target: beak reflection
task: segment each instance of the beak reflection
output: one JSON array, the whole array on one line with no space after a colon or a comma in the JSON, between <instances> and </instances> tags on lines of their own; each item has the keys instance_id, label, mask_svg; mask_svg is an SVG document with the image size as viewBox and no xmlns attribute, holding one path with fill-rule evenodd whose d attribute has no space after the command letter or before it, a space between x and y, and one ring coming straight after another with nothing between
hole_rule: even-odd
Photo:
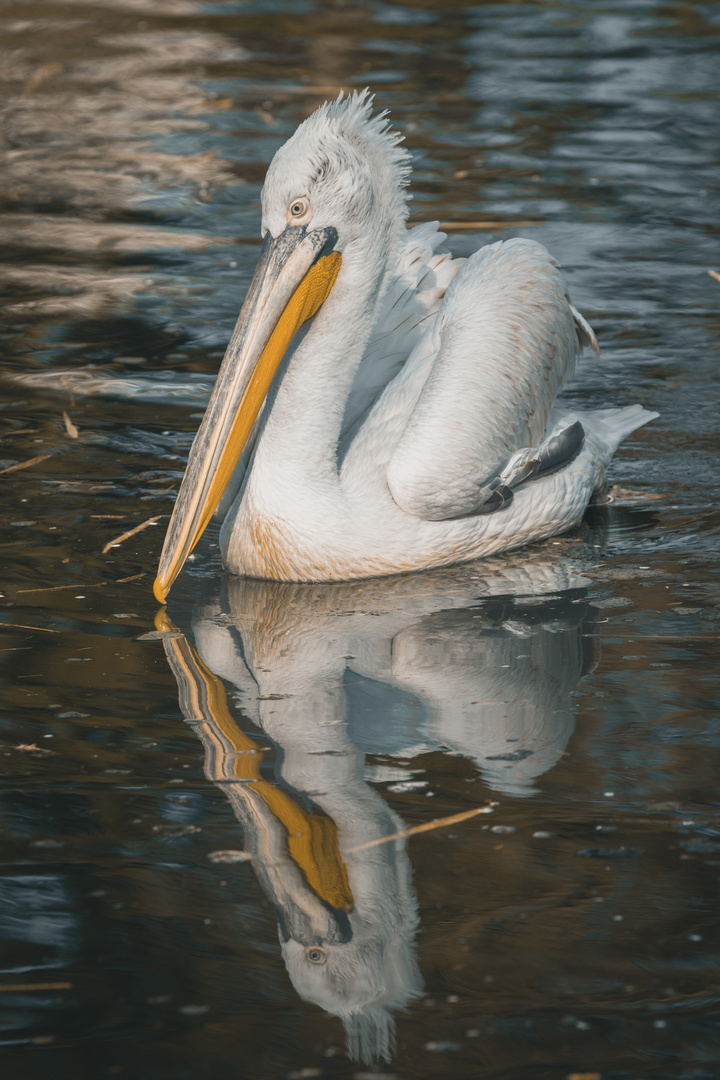
<instances>
[{"instance_id":1,"label":"beak reflection","mask_svg":"<svg viewBox=\"0 0 720 1080\"><path fill-rule=\"evenodd\" d=\"M192 644L174 626L162 608L156 618L156 627L162 634L166 655L178 685L180 706L187 722L193 726L206 748L206 774L214 783L221 784L254 840L256 872L277 913L281 937L285 940L294 939L306 946L311 963L322 962L310 957L310 952L323 953L319 939L329 944L343 944L353 937L347 914L355 907L346 867L340 852L337 827L333 819L316 807L307 808L298 792L263 778L261 771L263 748L239 727L232 715L223 683L201 660Z\"/></svg>"}]
</instances>

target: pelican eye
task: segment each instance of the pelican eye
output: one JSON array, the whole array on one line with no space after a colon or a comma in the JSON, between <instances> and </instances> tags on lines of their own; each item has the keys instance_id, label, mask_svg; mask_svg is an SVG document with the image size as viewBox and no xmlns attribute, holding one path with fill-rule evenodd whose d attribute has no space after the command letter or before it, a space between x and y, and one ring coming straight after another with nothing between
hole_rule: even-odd
<instances>
[{"instance_id":1,"label":"pelican eye","mask_svg":"<svg viewBox=\"0 0 720 1080\"><path fill-rule=\"evenodd\" d=\"M298 222L307 217L309 213L310 207L309 200L304 196L293 201L289 206L287 215L288 221L294 222Z\"/></svg>"},{"instance_id":2,"label":"pelican eye","mask_svg":"<svg viewBox=\"0 0 720 1080\"><path fill-rule=\"evenodd\" d=\"M313 964L324 964L327 959L328 953L325 948L318 946L310 946L305 949L306 958Z\"/></svg>"}]
</instances>

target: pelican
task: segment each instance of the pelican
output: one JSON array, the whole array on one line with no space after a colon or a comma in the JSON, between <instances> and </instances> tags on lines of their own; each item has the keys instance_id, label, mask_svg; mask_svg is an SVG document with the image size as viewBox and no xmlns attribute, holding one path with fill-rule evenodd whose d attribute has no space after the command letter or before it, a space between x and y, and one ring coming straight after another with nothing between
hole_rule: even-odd
<instances>
[{"instance_id":1,"label":"pelican","mask_svg":"<svg viewBox=\"0 0 720 1080\"><path fill-rule=\"evenodd\" d=\"M219 542L225 568L238 575L282 581L313 582L373 577L446 566L512 549L561 533L579 522L621 439L657 415L637 406L579 414L554 404L583 347L598 348L592 329L571 304L555 261L540 243L518 238L487 245L467 259L451 258L437 222L406 228L409 156L384 113L374 114L368 90L321 105L274 155L262 192L262 247L258 265L192 449L165 540L154 591L161 604L213 515L223 519Z\"/></svg>"}]
</instances>

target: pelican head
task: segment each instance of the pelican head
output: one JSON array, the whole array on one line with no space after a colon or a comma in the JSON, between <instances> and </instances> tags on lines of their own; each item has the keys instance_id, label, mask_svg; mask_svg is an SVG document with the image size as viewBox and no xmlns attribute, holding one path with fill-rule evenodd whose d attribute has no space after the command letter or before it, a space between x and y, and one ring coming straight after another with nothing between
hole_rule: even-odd
<instances>
[{"instance_id":1,"label":"pelican head","mask_svg":"<svg viewBox=\"0 0 720 1080\"><path fill-rule=\"evenodd\" d=\"M155 597L164 604L171 586L216 510L247 444L275 376L299 328L316 314L333 290L348 295L367 281L377 296L390 257L400 242L407 216L405 186L409 172L409 155L399 145L400 135L390 130L385 114L372 115L372 96L366 90L321 106L277 152L269 168L262 194L262 246L259 261L202 423L196 436L169 526L154 587Z\"/></svg>"},{"instance_id":2,"label":"pelican head","mask_svg":"<svg viewBox=\"0 0 720 1080\"><path fill-rule=\"evenodd\" d=\"M401 235L407 216L407 198L405 188L410 171L409 154L399 145L402 137L391 130L385 113L372 115L372 96L365 90L323 105L298 127L294 134L276 153L269 167L262 193L262 235L269 233L276 239L289 227L305 227L310 231L332 228L337 232L336 250L345 256L359 246L367 247L377 235L395 239Z\"/></svg>"}]
</instances>

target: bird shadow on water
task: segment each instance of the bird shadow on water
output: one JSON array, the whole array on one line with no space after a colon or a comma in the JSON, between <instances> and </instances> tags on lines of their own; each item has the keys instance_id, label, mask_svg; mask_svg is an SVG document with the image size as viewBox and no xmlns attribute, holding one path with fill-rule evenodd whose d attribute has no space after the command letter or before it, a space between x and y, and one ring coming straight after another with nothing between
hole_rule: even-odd
<instances>
[{"instance_id":1,"label":"bird shadow on water","mask_svg":"<svg viewBox=\"0 0 720 1080\"><path fill-rule=\"evenodd\" d=\"M366 776L408 772L385 765L365 766L368 754L401 761L432 750L473 760L490 791L519 798L532 796L539 778L561 759L575 728L572 693L595 662L594 609L586 597L587 579L565 562L526 554L465 567L391 579L332 584L299 585L226 577L208 583L194 610L191 635L180 632L162 608L156 623L178 685L181 713L205 745L205 775L225 793L244 832L245 853L277 915L280 950L292 983L299 996L342 1019L350 1058L366 1062L391 1059L395 1048L395 1015L424 991L417 956L418 908L407 845L408 829ZM227 851L226 861L245 856Z\"/></svg>"}]
</instances>

